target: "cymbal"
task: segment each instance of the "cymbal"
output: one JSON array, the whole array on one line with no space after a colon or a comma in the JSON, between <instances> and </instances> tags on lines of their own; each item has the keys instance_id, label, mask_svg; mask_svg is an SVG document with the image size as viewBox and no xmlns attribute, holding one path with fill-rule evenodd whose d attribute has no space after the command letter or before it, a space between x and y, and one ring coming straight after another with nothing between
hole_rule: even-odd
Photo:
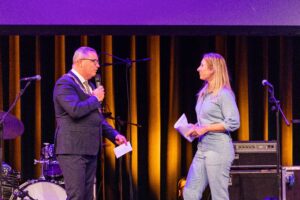
<instances>
[{"instance_id":1,"label":"cymbal","mask_svg":"<svg viewBox=\"0 0 300 200\"><path fill-rule=\"evenodd\" d=\"M23 134L24 130L24 126L22 122L14 116L10 114L8 114L5 119L4 121L3 128L3 139L14 139L19 136ZM1 122L3 115L6 113L1 111L0 112L0 120Z\"/></svg>"}]
</instances>

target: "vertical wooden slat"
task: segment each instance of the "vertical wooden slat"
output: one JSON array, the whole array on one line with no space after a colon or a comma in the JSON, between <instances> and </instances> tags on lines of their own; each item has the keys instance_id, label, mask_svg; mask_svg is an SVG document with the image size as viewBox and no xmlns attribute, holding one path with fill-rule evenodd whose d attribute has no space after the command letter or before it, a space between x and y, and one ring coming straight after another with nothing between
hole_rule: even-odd
<instances>
[{"instance_id":1,"label":"vertical wooden slat","mask_svg":"<svg viewBox=\"0 0 300 200\"><path fill-rule=\"evenodd\" d=\"M60 36L55 36L55 71L55 80L56 80L64 74L65 74L65 64L66 66L65 59L66 61L65 56L65 36L63 35L58 35Z\"/></svg>"},{"instance_id":2,"label":"vertical wooden slat","mask_svg":"<svg viewBox=\"0 0 300 200\"><path fill-rule=\"evenodd\" d=\"M174 128L174 122L178 119L180 115L179 110L179 95L180 97L179 88L179 73L178 66L175 62L176 46L176 40L174 36L171 38L170 51L170 68L169 73L170 77L169 84L169 109L168 118L167 147L167 158L166 183L167 181L166 190L166 196L169 199L177 199L177 183L181 175L181 156L179 156L181 152L181 139L180 135Z\"/></svg>"},{"instance_id":3,"label":"vertical wooden slat","mask_svg":"<svg viewBox=\"0 0 300 200\"><path fill-rule=\"evenodd\" d=\"M11 105L13 102L15 98L20 91L20 82L19 84L20 76L20 37L16 35L14 36L9 36L9 104ZM10 142L10 150L9 155L11 163L13 168L19 171L21 171L21 162L22 158L21 153L21 137L17 137L17 138L11 141ZM21 106L20 99L11 113L20 119L21 117Z\"/></svg>"},{"instance_id":4,"label":"vertical wooden slat","mask_svg":"<svg viewBox=\"0 0 300 200\"><path fill-rule=\"evenodd\" d=\"M111 199L115 198L115 181L114 183L115 177L116 163L113 150L115 145L111 145L110 141L109 140L105 138L104 140L104 144L108 144L104 146L105 158L105 174L109 173L109 179L105 179L105 187L106 197L107 199ZM109 109L109 112L113 113L113 115L115 114L114 93L113 67L105 67L103 68L102 69L102 79L105 90L105 99L104 101L106 105L106 109L110 108ZM107 35L102 37L102 46L101 50L110 54L112 54L113 43L113 39L111 35ZM106 63L112 63L112 57L108 56L103 56L102 62ZM106 120L114 127L114 121L110 119Z\"/></svg>"},{"instance_id":5,"label":"vertical wooden slat","mask_svg":"<svg viewBox=\"0 0 300 200\"><path fill-rule=\"evenodd\" d=\"M264 122L263 123L263 136L265 141L268 141L269 139L269 107L268 98L269 98L267 89L266 87L264 91L263 102L263 110L264 108L263 115L264 115L263 118ZM269 74L269 56L268 51L269 53L269 46L268 48L269 42L268 38L263 38L263 78L267 80L268 80Z\"/></svg>"},{"instance_id":6,"label":"vertical wooden slat","mask_svg":"<svg viewBox=\"0 0 300 200\"><path fill-rule=\"evenodd\" d=\"M131 138L127 136L131 141L132 148L133 148L131 156L131 170L128 165L128 169L132 171L133 186L137 188L138 178L138 130L136 126L133 126L129 125L127 131L129 134L131 131ZM130 110L131 116L128 118L130 118L132 123L136 123L138 122L137 115L137 87L136 72L137 74L136 67L136 63L132 63L131 71L130 76ZM136 38L135 36L131 36L131 56L130 56L132 60L136 60Z\"/></svg>"},{"instance_id":7,"label":"vertical wooden slat","mask_svg":"<svg viewBox=\"0 0 300 200\"><path fill-rule=\"evenodd\" d=\"M88 46L88 36L86 35L82 35L80 38L80 42L81 46Z\"/></svg>"},{"instance_id":8,"label":"vertical wooden slat","mask_svg":"<svg viewBox=\"0 0 300 200\"><path fill-rule=\"evenodd\" d=\"M235 68L237 80L236 82L237 84L237 100L238 106L240 113L240 119L241 123L240 127L238 131L238 139L241 141L248 141L250 137L249 132L249 101L248 80L248 65L247 58L248 60L247 54L248 56L247 38L244 36L238 36L236 42L236 48L235 52L236 56L236 70Z\"/></svg>"},{"instance_id":9,"label":"vertical wooden slat","mask_svg":"<svg viewBox=\"0 0 300 200\"><path fill-rule=\"evenodd\" d=\"M283 113L286 115L287 119L292 119L293 115L292 99L292 78L293 54L292 41L290 38L282 37L280 39L280 100L282 108ZM285 120L281 120L281 125L282 157L282 166L293 166L293 125L287 126L284 121Z\"/></svg>"},{"instance_id":10,"label":"vertical wooden slat","mask_svg":"<svg viewBox=\"0 0 300 200\"><path fill-rule=\"evenodd\" d=\"M148 55L151 59L148 65L148 98L149 102L148 135L148 164L149 186L152 198L155 199L160 199L160 192L161 182L160 178L161 162L161 127L160 104L160 36L148 36L147 41Z\"/></svg>"},{"instance_id":11,"label":"vertical wooden slat","mask_svg":"<svg viewBox=\"0 0 300 200\"><path fill-rule=\"evenodd\" d=\"M40 159L41 151L42 144L41 143L42 140L41 135L41 114L42 116L41 109L41 81L37 81L35 84L35 139L34 137L35 143L35 147L34 145L35 151L35 158ZM41 53L40 44L40 37L36 35L35 42L35 67L36 65L35 72L37 74L41 74L41 58L40 51ZM41 166L39 165L35 165L35 176L36 178L40 176L41 174Z\"/></svg>"}]
</instances>

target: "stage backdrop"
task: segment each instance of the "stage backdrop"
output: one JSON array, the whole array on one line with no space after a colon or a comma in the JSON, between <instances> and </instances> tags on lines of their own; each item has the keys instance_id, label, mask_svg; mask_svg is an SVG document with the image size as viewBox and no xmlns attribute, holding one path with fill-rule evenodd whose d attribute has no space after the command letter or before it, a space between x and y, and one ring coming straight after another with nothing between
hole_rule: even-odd
<instances>
[{"instance_id":1,"label":"stage backdrop","mask_svg":"<svg viewBox=\"0 0 300 200\"><path fill-rule=\"evenodd\" d=\"M0 34L43 35L77 35L81 34L96 35L136 35L140 34L189 35L229 35L233 34L262 35L294 35L300 33L300 2L297 0L255 0L249 1L215 0L211 1L203 0L166 0L162 1L158 0L116 0L112 1L102 0L88 0L84 1L76 0L70 0L60 1L58 0L46 1L35 0L24 2L20 0L2 0L0 4Z\"/></svg>"},{"instance_id":2,"label":"stage backdrop","mask_svg":"<svg viewBox=\"0 0 300 200\"><path fill-rule=\"evenodd\" d=\"M132 157L125 156L120 169L119 161L115 159L112 151L115 145L105 140L105 158L99 158L99 162L105 163L105 194L107 199L115 199L119 197L118 181L122 170L123 190L123 197L128 200L130 180L129 172L132 171L133 193L137 199L175 199L177 192L177 181L187 174L197 142L191 144L181 137L173 128L173 124L182 113L186 113L189 121L196 122L195 111L196 95L203 84L196 70L205 52L220 52L227 60L231 81L241 116L241 128L232 134L234 140L276 140L275 115L268 104L267 90L261 84L263 79L269 80L274 86L275 92L288 119L300 118L300 70L300 38L295 36L252 37L242 36L169 36L150 35L146 36L114 36L108 35L80 36L60 35L38 36L24 36L12 35L0 37L0 109L6 111L25 84L19 82L20 78L40 74L42 77L41 81L33 82L11 113L24 123L25 130L22 136L4 142L4 160L21 173L24 181L39 177L41 170L39 165L33 165L33 160L41 157L41 149L44 142L53 143L55 120L52 99L52 92L56 79L70 70L73 52L81 45L89 45L99 52L105 52L123 58L135 59L152 58L148 61L133 63L129 66L121 64L103 66L100 71L102 75L103 84L106 89L105 108L113 116L129 122L141 124L140 128L122 123L121 131L131 141L133 148ZM294 124L288 127L281 121L282 162L284 166L300 165L300 145L299 124ZM100 63L115 63L120 61L102 53ZM115 120L108 120L114 126ZM98 181L102 180L98 174Z\"/></svg>"},{"instance_id":3,"label":"stage backdrop","mask_svg":"<svg viewBox=\"0 0 300 200\"><path fill-rule=\"evenodd\" d=\"M300 25L300 2L297 0L260 0L244 1L222 0L206 1L208 0L175 0L177 1L167 0L162 1L156 0L116 0L112 1L108 0L88 0L84 1L76 0L67 0L63 1L55 0L45 2L37 0L33 0L25 3L21 0L2 0L0 4L0 24L7 25L110 25L206 25L264 25L268 26L281 25Z\"/></svg>"}]
</instances>

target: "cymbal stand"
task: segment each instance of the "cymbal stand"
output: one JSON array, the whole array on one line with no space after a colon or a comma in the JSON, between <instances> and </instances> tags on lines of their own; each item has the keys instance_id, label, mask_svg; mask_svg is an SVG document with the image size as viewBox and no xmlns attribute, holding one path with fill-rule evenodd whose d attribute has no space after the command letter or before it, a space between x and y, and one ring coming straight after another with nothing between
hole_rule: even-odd
<instances>
[{"instance_id":1,"label":"cymbal stand","mask_svg":"<svg viewBox=\"0 0 300 200\"><path fill-rule=\"evenodd\" d=\"M20 90L20 91L6 113L3 116L0 121L0 189L1 187L0 194L0 200L2 196L2 179L3 181L2 172L2 165L3 157L2 153L3 143L3 137L4 123L5 119L15 106L17 102L23 94L29 85L30 85L31 81L28 81L23 89Z\"/></svg>"}]
</instances>

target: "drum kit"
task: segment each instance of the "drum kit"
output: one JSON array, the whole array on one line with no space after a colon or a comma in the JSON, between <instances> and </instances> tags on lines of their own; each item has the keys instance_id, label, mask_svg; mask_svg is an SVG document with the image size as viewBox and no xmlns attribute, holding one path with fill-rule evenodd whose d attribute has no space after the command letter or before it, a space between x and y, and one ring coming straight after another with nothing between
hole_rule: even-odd
<instances>
[{"instance_id":1,"label":"drum kit","mask_svg":"<svg viewBox=\"0 0 300 200\"><path fill-rule=\"evenodd\" d=\"M41 176L37 179L27 181L23 184L19 185L21 177L19 172L15 172L8 164L2 162L2 170L1 183L2 199L13 200L52 200L65 200L67 197L64 187L64 182L62 173L55 155L54 149L54 145L45 142L41 150L41 160L34 160L34 164L40 164L42 169L41 172ZM0 120L2 123L2 138L6 140L7 139L14 139L19 136L23 134L24 128L23 123L15 117L10 114L4 112L0 112ZM5 191L5 187L9 187L10 190ZM1 119L5 118L5 120Z\"/></svg>"}]
</instances>

